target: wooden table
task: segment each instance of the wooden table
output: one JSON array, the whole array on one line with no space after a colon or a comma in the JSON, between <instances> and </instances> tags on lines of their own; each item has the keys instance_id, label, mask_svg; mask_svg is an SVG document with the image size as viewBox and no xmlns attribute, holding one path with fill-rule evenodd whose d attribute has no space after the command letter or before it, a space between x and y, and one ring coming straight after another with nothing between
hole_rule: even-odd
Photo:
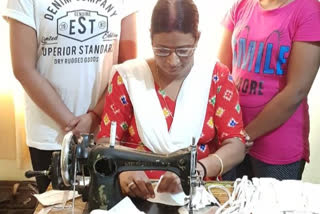
<instances>
[{"instance_id":1,"label":"wooden table","mask_svg":"<svg viewBox=\"0 0 320 214\"><path fill-rule=\"evenodd\" d=\"M139 210L143 211L149 214L159 214L163 213L168 214L168 213L173 214L178 212L179 207L166 206L166 205L151 203L147 201L142 200L132 199L132 200ZM80 197L75 200L75 214L83 214L87 213L86 204L85 202L82 202L82 198ZM224 203L229 199L227 195L223 190L219 189L214 189L213 188L212 193L222 205ZM53 214L67 214L71 213L72 200L67 203L67 208L63 210L55 208L48 213ZM232 182L226 181L219 182L213 181L215 182L206 182L206 187L207 187L211 184L221 185L225 187L230 190L230 193L233 189L232 186ZM39 203L34 213L36 214L40 212L43 208L46 209Z\"/></svg>"}]
</instances>

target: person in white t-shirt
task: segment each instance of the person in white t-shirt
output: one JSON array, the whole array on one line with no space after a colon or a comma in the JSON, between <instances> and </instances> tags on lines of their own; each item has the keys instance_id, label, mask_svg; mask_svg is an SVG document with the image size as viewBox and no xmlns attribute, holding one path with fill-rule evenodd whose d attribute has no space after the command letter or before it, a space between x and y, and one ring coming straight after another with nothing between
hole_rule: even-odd
<instances>
[{"instance_id":1,"label":"person in white t-shirt","mask_svg":"<svg viewBox=\"0 0 320 214\"><path fill-rule=\"evenodd\" d=\"M137 2L130 0L85 0L81 1L69 0L9 0L3 15L10 25L10 39L13 71L15 76L25 89L26 94L25 99L27 144L30 150L31 157L34 170L43 170L48 169L53 151L60 150L62 138L66 131L71 130L77 135L89 132L99 124L104 100L98 101L105 90L109 76L109 71L112 65L136 57L136 10ZM50 180L44 177L38 177L37 181L39 192L45 192ZM95 107L95 111L91 110Z\"/></svg>"}]
</instances>

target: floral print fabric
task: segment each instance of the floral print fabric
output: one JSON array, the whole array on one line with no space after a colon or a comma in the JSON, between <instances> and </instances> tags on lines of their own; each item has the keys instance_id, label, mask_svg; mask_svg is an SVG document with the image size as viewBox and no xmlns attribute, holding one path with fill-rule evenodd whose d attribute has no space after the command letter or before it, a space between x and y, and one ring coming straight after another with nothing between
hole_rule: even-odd
<instances>
[{"instance_id":1,"label":"floral print fabric","mask_svg":"<svg viewBox=\"0 0 320 214\"><path fill-rule=\"evenodd\" d=\"M241 110L238 100L238 93L233 81L232 77L228 70L228 68L220 63L217 63L214 69L211 86L209 94L206 115L201 136L198 143L198 159L202 159L212 153L218 148L220 143L229 138L239 137L244 143L244 135ZM100 131L97 138L106 137L110 137L110 131L111 121L117 121L116 141L122 141L122 145L145 151L150 151L141 141L138 132L135 120L133 108L128 93L120 75L117 71L108 87ZM155 83L155 87L167 124L169 130L173 121L175 110L175 101L168 97L162 89Z\"/></svg>"}]
</instances>

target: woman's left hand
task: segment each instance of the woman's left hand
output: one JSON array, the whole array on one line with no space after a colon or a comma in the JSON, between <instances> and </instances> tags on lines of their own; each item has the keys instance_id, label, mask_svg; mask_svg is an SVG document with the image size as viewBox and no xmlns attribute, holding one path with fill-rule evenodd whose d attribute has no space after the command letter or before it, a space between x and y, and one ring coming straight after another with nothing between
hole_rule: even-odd
<instances>
[{"instance_id":1,"label":"woman's left hand","mask_svg":"<svg viewBox=\"0 0 320 214\"><path fill-rule=\"evenodd\" d=\"M157 190L159 193L163 192L174 193L172 194L177 193L182 191L182 188L180 178L174 173L170 172L166 172L163 176Z\"/></svg>"}]
</instances>

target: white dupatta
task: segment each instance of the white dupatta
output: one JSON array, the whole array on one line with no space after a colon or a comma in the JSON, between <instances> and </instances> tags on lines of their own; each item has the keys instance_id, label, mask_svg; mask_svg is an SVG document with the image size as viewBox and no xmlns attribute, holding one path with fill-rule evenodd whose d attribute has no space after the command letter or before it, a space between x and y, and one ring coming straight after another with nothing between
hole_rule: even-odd
<instances>
[{"instance_id":1,"label":"white dupatta","mask_svg":"<svg viewBox=\"0 0 320 214\"><path fill-rule=\"evenodd\" d=\"M167 125L155 88L154 81L150 68L145 60L137 59L133 59L119 65L115 65L114 69L120 73L131 100L134 110L134 114L139 135L145 146L155 153L168 154L190 146L193 138L198 142L202 132L208 102L208 98L212 80L212 77L215 61L209 66L195 64L186 78L182 85L177 98L173 122L169 131Z\"/></svg>"}]
</instances>

